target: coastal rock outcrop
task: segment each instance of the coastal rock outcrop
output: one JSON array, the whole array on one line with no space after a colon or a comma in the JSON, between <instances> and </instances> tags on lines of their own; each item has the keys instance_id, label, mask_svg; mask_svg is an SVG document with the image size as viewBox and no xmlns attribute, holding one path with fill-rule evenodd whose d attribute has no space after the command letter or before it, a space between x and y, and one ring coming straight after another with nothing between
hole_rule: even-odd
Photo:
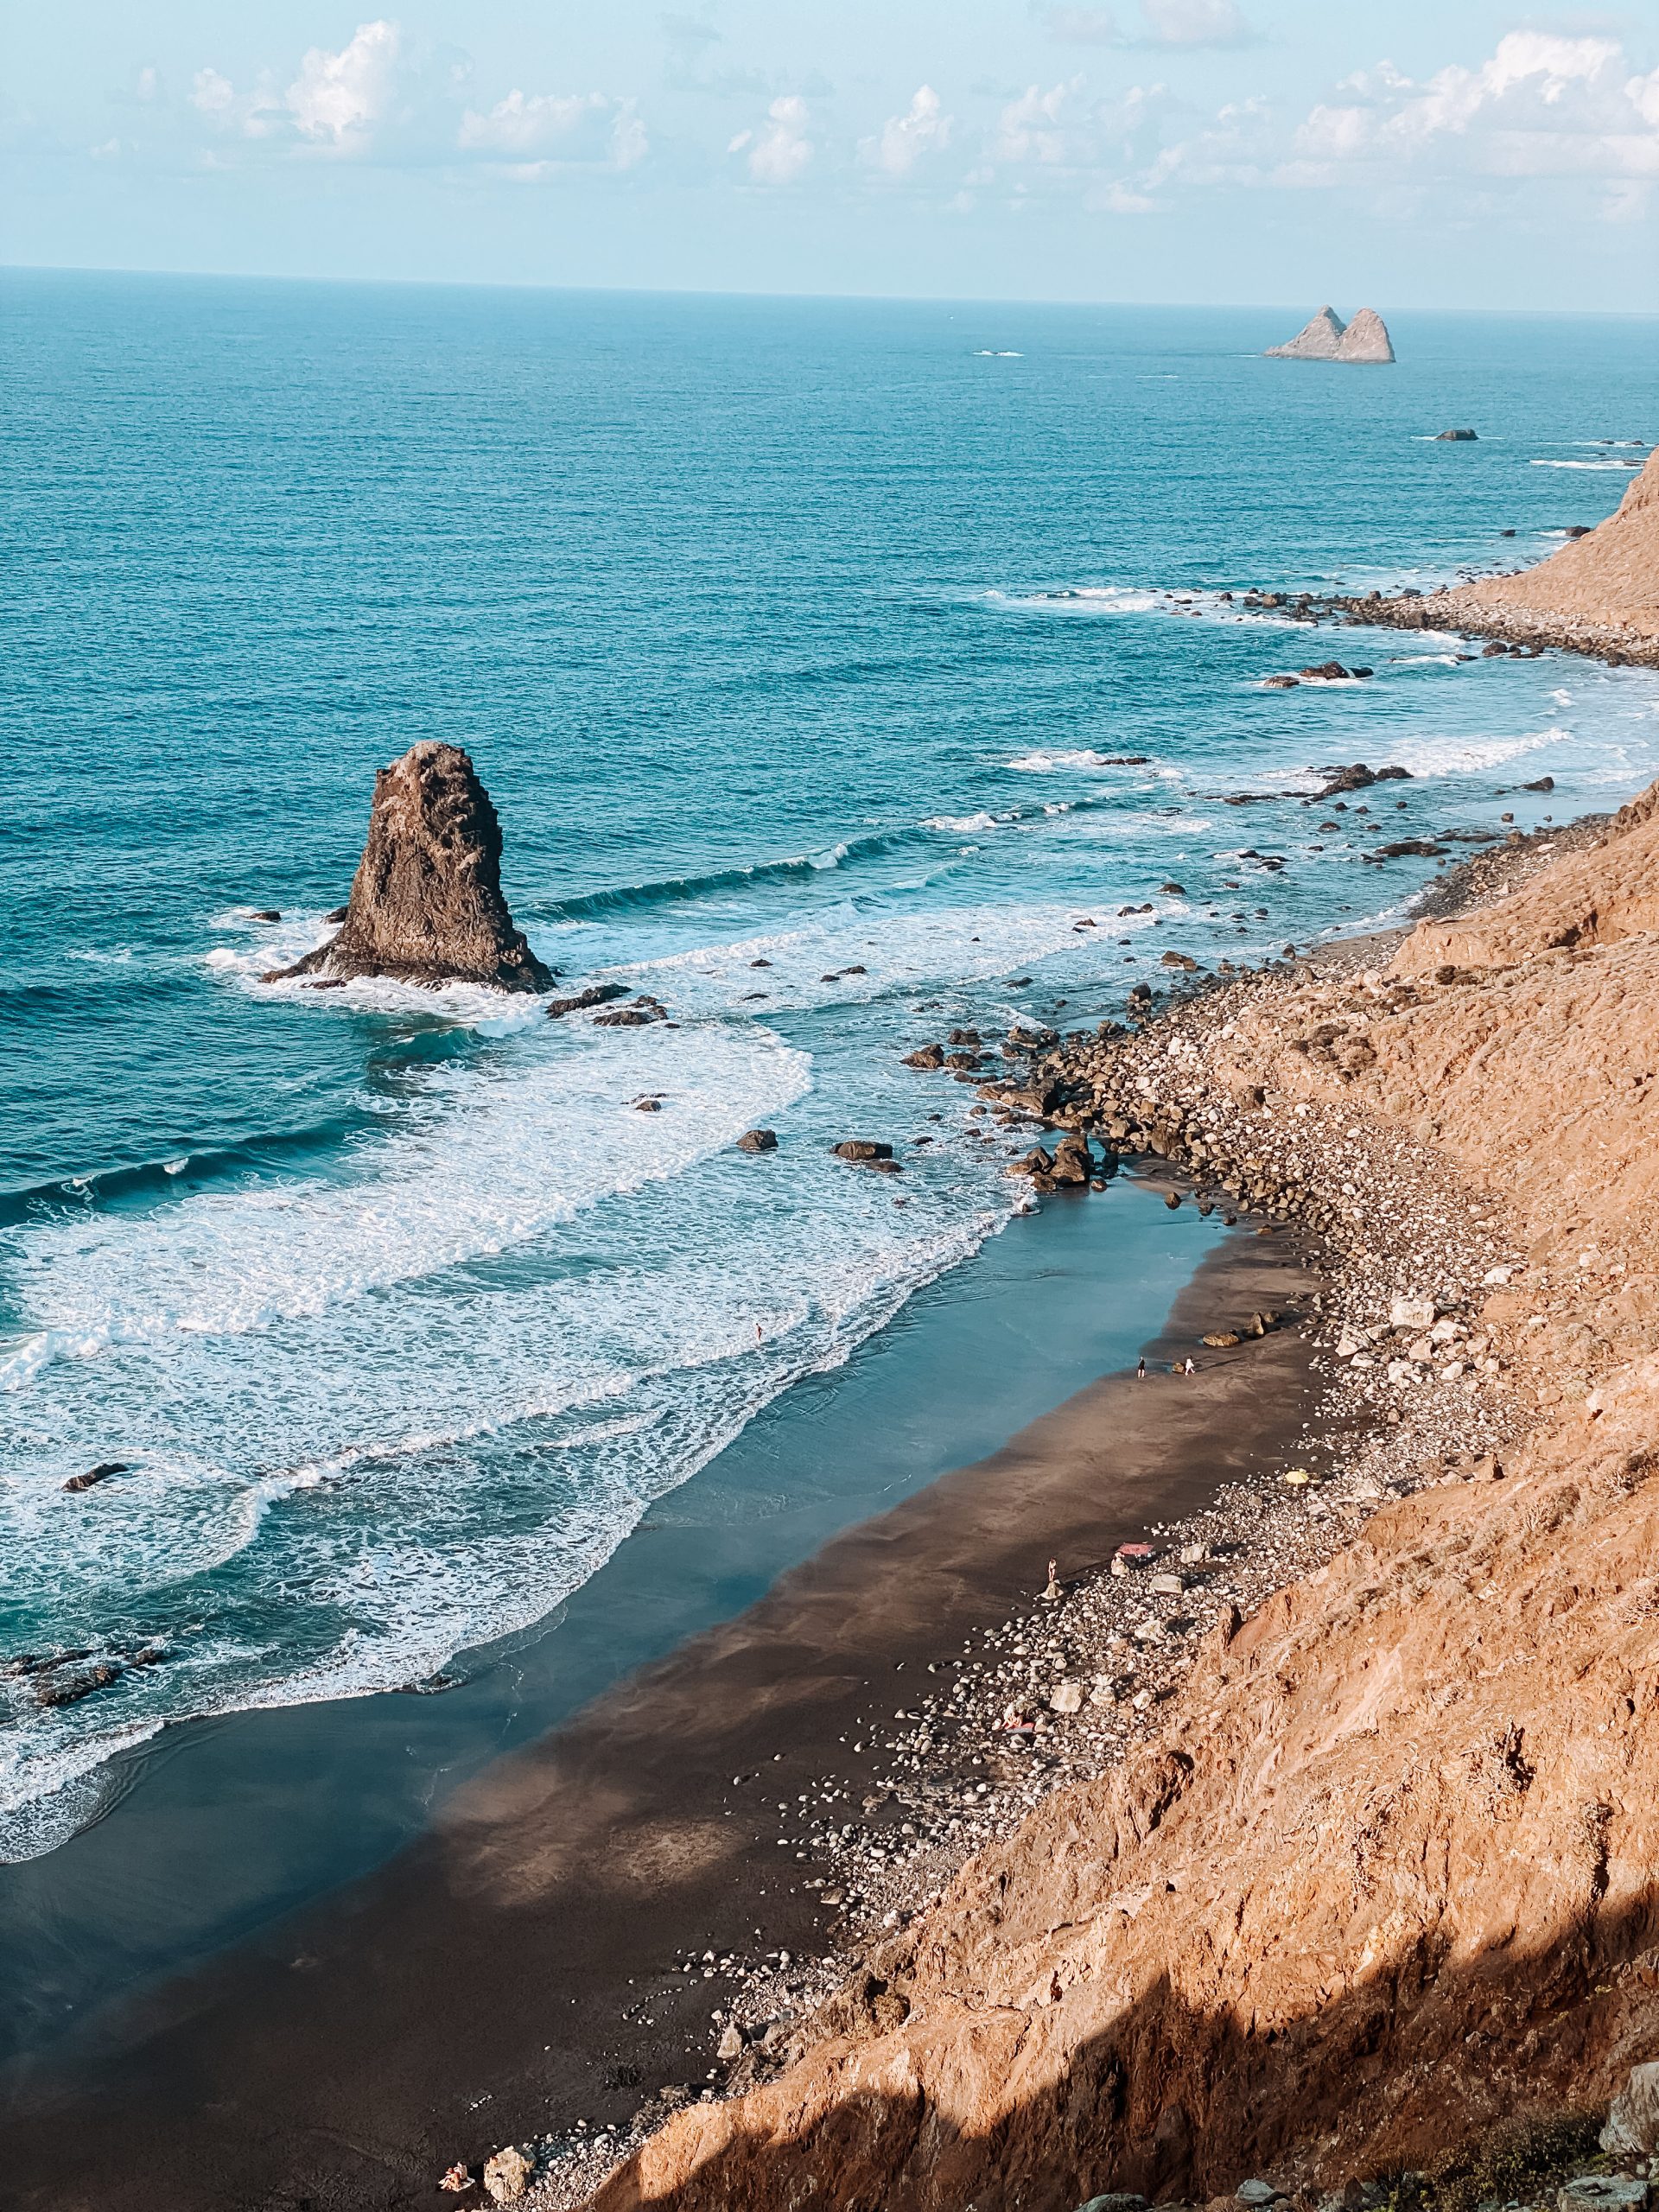
<instances>
[{"instance_id":1,"label":"coastal rock outcrop","mask_svg":"<svg viewBox=\"0 0 1659 2212\"><path fill-rule=\"evenodd\" d=\"M1408 590L1394 595L1339 596L1323 603L1321 610L1354 621L1411 631L1445 631L1484 636L1494 641L1489 658L1510 649L1523 658L1550 647L1596 656L1614 663L1659 665L1659 450L1654 451L1630 485L1617 511L1598 527L1573 525L1560 533L1567 540L1554 554L1530 568L1430 593Z\"/></svg>"},{"instance_id":2,"label":"coastal rock outcrop","mask_svg":"<svg viewBox=\"0 0 1659 2212\"><path fill-rule=\"evenodd\" d=\"M1396 359L1385 323L1375 310L1363 307L1346 326L1328 304L1321 308L1293 340L1265 350L1264 358L1329 361L1364 365L1393 363Z\"/></svg>"},{"instance_id":3,"label":"coastal rock outcrop","mask_svg":"<svg viewBox=\"0 0 1659 2212\"><path fill-rule=\"evenodd\" d=\"M425 740L377 774L367 837L340 933L290 967L270 972L267 982L318 974L336 981L379 976L430 985L463 980L510 991L543 991L553 979L515 926L500 888L501 830L496 812L466 752L448 744Z\"/></svg>"},{"instance_id":4,"label":"coastal rock outcrop","mask_svg":"<svg viewBox=\"0 0 1659 2212\"><path fill-rule=\"evenodd\" d=\"M1659 451L1655 451L1630 484L1616 512L1598 527L1574 537L1553 556L1527 571L1463 586L1442 596L1446 610L1476 624L1491 612L1627 628L1645 639L1659 639Z\"/></svg>"},{"instance_id":5,"label":"coastal rock outcrop","mask_svg":"<svg viewBox=\"0 0 1659 2212\"><path fill-rule=\"evenodd\" d=\"M1659 907L1642 904L1659 854L1659 786L1556 868L1478 917L1422 924L1384 972L1282 978L1204 1027L1201 1007L1181 1033L1209 1101L1188 1122L1212 1145L1217 1104L1232 1086L1252 1120L1244 1142L1271 1142L1274 1124L1329 1113L1367 1122L1400 1173L1408 1144L1433 1145L1484 1209L1508 1208L1504 1243L1524 1255L1488 1272L1468 1325L1446 1318L1434 1281L1395 1285L1386 1327L1338 1346L1386 1392L1427 1388L1411 1377L1451 1353L1440 1382L1452 1390L1479 1346L1502 1342L1501 1384L1535 1409L1531 1432L1500 1460L1387 1496L1355 1537L1311 1576L1211 1632L1165 1721L1121 1766L1048 1798L1015 1832L971 1859L938 1901L875 1941L862 1967L899 2000L882 2021L830 2004L804 2025L797 2063L750 2092L689 2107L601 2187L596 2212L880 2204L889 2212L1072 2207L1103 2190L1196 2202L1413 2202L1424 2168L1497 2126L1555 2123L1619 2094L1617 2148L1649 2152L1659 2139L1648 2071L1659 2048ZM1389 1329L1424 1333L1384 1373L1376 1347ZM1647 2180L1609 2185L1605 2202L1645 2200ZM1411 2196L1364 2181L1404 2172ZM1573 2183L1564 2207L1605 2201Z\"/></svg>"}]
</instances>

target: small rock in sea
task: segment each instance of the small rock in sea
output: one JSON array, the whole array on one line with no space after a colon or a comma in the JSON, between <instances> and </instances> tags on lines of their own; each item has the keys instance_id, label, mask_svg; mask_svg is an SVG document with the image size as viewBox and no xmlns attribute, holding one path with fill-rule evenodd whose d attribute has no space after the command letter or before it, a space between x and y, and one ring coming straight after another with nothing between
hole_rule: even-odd
<instances>
[{"instance_id":1,"label":"small rock in sea","mask_svg":"<svg viewBox=\"0 0 1659 2212\"><path fill-rule=\"evenodd\" d=\"M49 1708L72 1705L118 1681L124 1670L113 1662L105 1662L72 1675L43 1679L36 1684L35 1697L38 1705Z\"/></svg>"},{"instance_id":2,"label":"small rock in sea","mask_svg":"<svg viewBox=\"0 0 1659 2212\"><path fill-rule=\"evenodd\" d=\"M588 987L569 996L550 1000L546 1009L548 1019L561 1019L570 1013L607 1004L627 995L626 986L617 983L605 983Z\"/></svg>"},{"instance_id":3,"label":"small rock in sea","mask_svg":"<svg viewBox=\"0 0 1659 2212\"><path fill-rule=\"evenodd\" d=\"M1497 641L1492 641L1482 648L1480 658L1484 659L1503 657L1507 657L1509 648L1506 644Z\"/></svg>"},{"instance_id":4,"label":"small rock in sea","mask_svg":"<svg viewBox=\"0 0 1659 2212\"><path fill-rule=\"evenodd\" d=\"M768 959L762 957L759 957L750 962L749 966L753 969L770 969L773 963Z\"/></svg>"},{"instance_id":5,"label":"small rock in sea","mask_svg":"<svg viewBox=\"0 0 1659 2212\"><path fill-rule=\"evenodd\" d=\"M252 910L251 918L261 923L271 923L281 922L283 916L280 910Z\"/></svg>"},{"instance_id":6,"label":"small rock in sea","mask_svg":"<svg viewBox=\"0 0 1659 2212\"><path fill-rule=\"evenodd\" d=\"M1332 660L1323 664L1306 667L1298 672L1303 680L1314 681L1334 681L1347 680L1351 672L1340 661Z\"/></svg>"},{"instance_id":7,"label":"small rock in sea","mask_svg":"<svg viewBox=\"0 0 1659 2212\"><path fill-rule=\"evenodd\" d=\"M1444 430L1437 435L1436 442L1477 442L1478 435L1474 429L1459 428Z\"/></svg>"},{"instance_id":8,"label":"small rock in sea","mask_svg":"<svg viewBox=\"0 0 1659 2212\"><path fill-rule=\"evenodd\" d=\"M345 923L350 908L343 906L329 911L323 918L325 925L336 925Z\"/></svg>"},{"instance_id":9,"label":"small rock in sea","mask_svg":"<svg viewBox=\"0 0 1659 2212\"><path fill-rule=\"evenodd\" d=\"M633 1110L642 1113L657 1113L662 1109L662 1100L653 1097L645 1097L633 1102Z\"/></svg>"},{"instance_id":10,"label":"small rock in sea","mask_svg":"<svg viewBox=\"0 0 1659 2212\"><path fill-rule=\"evenodd\" d=\"M67 1478L61 1486L64 1491L72 1493L84 1491L113 1477L129 1471L128 1463L102 1462L85 1471Z\"/></svg>"},{"instance_id":11,"label":"small rock in sea","mask_svg":"<svg viewBox=\"0 0 1659 2212\"><path fill-rule=\"evenodd\" d=\"M1264 688L1282 689L1299 688L1300 678L1287 674L1276 674L1264 679ZM1240 800L1229 803L1243 803Z\"/></svg>"},{"instance_id":12,"label":"small rock in sea","mask_svg":"<svg viewBox=\"0 0 1659 2212\"><path fill-rule=\"evenodd\" d=\"M892 1160L893 1149L890 1144L874 1141L849 1139L839 1141L831 1147L834 1156L859 1164L867 1164Z\"/></svg>"},{"instance_id":13,"label":"small rock in sea","mask_svg":"<svg viewBox=\"0 0 1659 2212\"><path fill-rule=\"evenodd\" d=\"M483 2173L484 2188L493 2202L499 2204L517 2202L524 2196L534 2170L531 2162L514 2146L508 2146L497 2153L486 2163Z\"/></svg>"},{"instance_id":14,"label":"small rock in sea","mask_svg":"<svg viewBox=\"0 0 1659 2212\"><path fill-rule=\"evenodd\" d=\"M845 968L842 972L842 976L861 976L868 973L867 967L861 963L855 963Z\"/></svg>"},{"instance_id":15,"label":"small rock in sea","mask_svg":"<svg viewBox=\"0 0 1659 2212\"><path fill-rule=\"evenodd\" d=\"M1189 972L1198 972L1199 963L1192 957L1175 950L1166 950L1160 957L1160 965Z\"/></svg>"},{"instance_id":16,"label":"small rock in sea","mask_svg":"<svg viewBox=\"0 0 1659 2212\"><path fill-rule=\"evenodd\" d=\"M775 1132L768 1128L756 1128L745 1132L736 1141L736 1148L750 1154L775 1151L778 1147L778 1139Z\"/></svg>"},{"instance_id":17,"label":"small rock in sea","mask_svg":"<svg viewBox=\"0 0 1659 2212\"><path fill-rule=\"evenodd\" d=\"M600 1027L647 1026L665 1020L665 1011L658 1002L640 997L628 1004L596 1015L594 1027Z\"/></svg>"},{"instance_id":18,"label":"small rock in sea","mask_svg":"<svg viewBox=\"0 0 1659 2212\"><path fill-rule=\"evenodd\" d=\"M1546 775L1540 779L1522 784L1522 789L1529 791L1541 792L1552 792L1555 786L1553 776Z\"/></svg>"},{"instance_id":19,"label":"small rock in sea","mask_svg":"<svg viewBox=\"0 0 1659 2212\"><path fill-rule=\"evenodd\" d=\"M1179 1192L1171 1191L1166 1194L1165 1204L1169 1210L1178 1210L1181 1202Z\"/></svg>"},{"instance_id":20,"label":"small rock in sea","mask_svg":"<svg viewBox=\"0 0 1659 2212\"><path fill-rule=\"evenodd\" d=\"M944 1049L936 1042L918 1049L904 1057L903 1064L912 1068L928 1071L939 1069L944 1063Z\"/></svg>"},{"instance_id":21,"label":"small rock in sea","mask_svg":"<svg viewBox=\"0 0 1659 2212\"><path fill-rule=\"evenodd\" d=\"M345 988L345 979L322 979L312 982L303 987L317 991L326 991ZM277 980L274 977L267 977L261 980Z\"/></svg>"},{"instance_id":22,"label":"small rock in sea","mask_svg":"<svg viewBox=\"0 0 1659 2212\"><path fill-rule=\"evenodd\" d=\"M1163 894L1182 897L1185 896L1184 887L1175 881L1166 881L1159 887Z\"/></svg>"}]
</instances>

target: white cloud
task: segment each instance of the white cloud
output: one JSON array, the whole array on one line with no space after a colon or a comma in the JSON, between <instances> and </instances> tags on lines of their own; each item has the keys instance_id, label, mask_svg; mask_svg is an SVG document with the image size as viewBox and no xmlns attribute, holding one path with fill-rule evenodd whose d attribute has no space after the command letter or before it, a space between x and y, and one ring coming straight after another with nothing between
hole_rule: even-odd
<instances>
[{"instance_id":1,"label":"white cloud","mask_svg":"<svg viewBox=\"0 0 1659 2212\"><path fill-rule=\"evenodd\" d=\"M233 86L220 73L211 67L205 67L195 73L190 98L192 105L203 113L211 116L225 115L233 107L236 97Z\"/></svg>"},{"instance_id":2,"label":"white cloud","mask_svg":"<svg viewBox=\"0 0 1659 2212\"><path fill-rule=\"evenodd\" d=\"M153 66L146 66L138 72L134 88L134 98L142 103L149 104L162 97L162 88L158 70Z\"/></svg>"},{"instance_id":3,"label":"white cloud","mask_svg":"<svg viewBox=\"0 0 1659 2212\"><path fill-rule=\"evenodd\" d=\"M1057 165L1079 158L1077 118L1082 89L1081 79L1055 85L1046 91L1034 85L1003 108L999 119L993 147L994 158L1005 162Z\"/></svg>"},{"instance_id":4,"label":"white cloud","mask_svg":"<svg viewBox=\"0 0 1659 2212\"><path fill-rule=\"evenodd\" d=\"M468 108L461 117L455 143L461 150L483 155L543 157L515 163L510 171L517 181L541 181L575 164L603 164L620 170L636 166L649 152L648 135L631 101L618 100L601 93L527 95L516 88L486 111Z\"/></svg>"},{"instance_id":5,"label":"white cloud","mask_svg":"<svg viewBox=\"0 0 1659 2212\"><path fill-rule=\"evenodd\" d=\"M925 156L944 149L950 142L954 119L944 111L940 98L931 86L925 83L917 89L905 114L888 118L878 137L861 141L860 154L867 164L895 177L906 177Z\"/></svg>"},{"instance_id":6,"label":"white cloud","mask_svg":"<svg viewBox=\"0 0 1659 2212\"><path fill-rule=\"evenodd\" d=\"M1413 167L1430 175L1473 174L1511 179L1547 176L1659 177L1659 72L1632 76L1621 43L1609 37L1516 31L1502 38L1488 60L1475 68L1454 64L1416 82L1384 63L1340 87L1348 98L1313 108L1296 136L1297 181L1329 184L1344 169Z\"/></svg>"},{"instance_id":7,"label":"white cloud","mask_svg":"<svg viewBox=\"0 0 1659 2212\"><path fill-rule=\"evenodd\" d=\"M386 116L394 94L401 48L400 34L390 22L379 20L359 26L346 46L336 53L314 47L303 55L298 77L288 89L285 103L297 129L307 138L343 148L363 136Z\"/></svg>"},{"instance_id":8,"label":"white cloud","mask_svg":"<svg viewBox=\"0 0 1659 2212\"><path fill-rule=\"evenodd\" d=\"M797 94L777 98L769 105L767 122L760 130L740 132L728 143L728 153L747 152L748 174L759 183L784 187L798 181L812 160L816 147L805 133L810 118L806 102Z\"/></svg>"},{"instance_id":9,"label":"white cloud","mask_svg":"<svg viewBox=\"0 0 1659 2212\"><path fill-rule=\"evenodd\" d=\"M361 24L341 49L310 48L288 86L267 71L251 90L241 91L211 65L195 72L189 102L222 138L267 142L267 153L291 158L327 156L429 167L466 160L491 167L512 181L538 181L578 168L625 170L645 160L651 147L633 100L595 92L564 94L511 90L492 105L466 102L473 64L454 48L410 50L397 26L384 19Z\"/></svg>"},{"instance_id":10,"label":"white cloud","mask_svg":"<svg viewBox=\"0 0 1659 2212\"><path fill-rule=\"evenodd\" d=\"M1249 42L1254 35L1235 0L1141 0L1148 38L1154 42L1173 46L1235 46Z\"/></svg>"}]
</instances>

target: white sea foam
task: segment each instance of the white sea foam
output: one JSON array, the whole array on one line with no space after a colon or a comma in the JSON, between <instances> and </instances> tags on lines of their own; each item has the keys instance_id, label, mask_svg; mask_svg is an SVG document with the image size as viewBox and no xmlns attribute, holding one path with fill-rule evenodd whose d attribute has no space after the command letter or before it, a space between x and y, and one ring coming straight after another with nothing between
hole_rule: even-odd
<instances>
[{"instance_id":1,"label":"white sea foam","mask_svg":"<svg viewBox=\"0 0 1659 2212\"><path fill-rule=\"evenodd\" d=\"M956 817L943 815L927 817L924 821L922 826L928 829L951 833L964 834L990 830L999 826L999 823L1012 817L1000 817L989 812L982 811L973 815Z\"/></svg>"},{"instance_id":2,"label":"white sea foam","mask_svg":"<svg viewBox=\"0 0 1659 2212\"><path fill-rule=\"evenodd\" d=\"M756 1192L753 1164L727 1155L728 1194L692 1211L657 1211L649 1267L639 1255L639 1227L616 1241L612 1265L456 1286L435 1297L418 1286L366 1302L346 1334L307 1318L272 1328L252 1366L224 1336L114 1346L97 1368L53 1370L29 1416L54 1464L0 1505L35 1576L78 1618L119 1599L144 1634L162 1636L171 1656L85 1703L44 1713L16 1694L0 1776L0 1856L47 1849L87 1813L84 1781L96 1762L172 1717L361 1694L429 1673L458 1649L526 1629L598 1568L652 1501L720 1451L763 1404L803 1372L838 1363L920 1283L952 1264L1007 1217L1012 1200L989 1166L974 1166L982 1198L912 1181L903 1212L878 1179L854 1177L820 1145L798 1155L784 1200ZM259 1587L290 1592L276 1641L268 1643L231 1617L201 1624L190 1578L238 1556L257 1560ZM110 1434L141 1437L138 1465L85 1499L63 1497L54 1474ZM261 1474L248 1463L287 1452L288 1466ZM181 1432L219 1450L192 1459Z\"/></svg>"},{"instance_id":3,"label":"white sea foam","mask_svg":"<svg viewBox=\"0 0 1659 2212\"><path fill-rule=\"evenodd\" d=\"M699 1035L658 1028L643 1046L639 1033L549 1032L546 1024L499 1070L430 1069L423 1103L396 1129L397 1142L363 1153L359 1174L343 1184L283 1179L249 1190L197 1192L142 1223L124 1215L41 1226L23 1236L13 1277L32 1339L0 1366L0 1389L21 1389L53 1357L91 1357L111 1344L179 1333L245 1333L300 1314L315 1315L382 1287L509 1249L607 1197L670 1175L731 1141L760 1113L779 1110L806 1087L807 1059L760 1033ZM670 1109L650 1117L627 1107L645 1077L674 1093Z\"/></svg>"},{"instance_id":4,"label":"white sea foam","mask_svg":"<svg viewBox=\"0 0 1659 2212\"><path fill-rule=\"evenodd\" d=\"M1122 765L1119 760L1090 749L1049 750L1039 748L1017 756L1005 764L1009 770L1026 773L1041 773L1069 769L1101 769Z\"/></svg>"},{"instance_id":5,"label":"white sea foam","mask_svg":"<svg viewBox=\"0 0 1659 2212\"><path fill-rule=\"evenodd\" d=\"M1550 746L1575 744L1573 732L1554 727L1547 729L1507 737L1398 739L1390 746L1389 759L1409 769L1414 777L1464 774L1487 771Z\"/></svg>"},{"instance_id":6,"label":"white sea foam","mask_svg":"<svg viewBox=\"0 0 1659 2212\"><path fill-rule=\"evenodd\" d=\"M1561 459L1533 459L1529 465L1535 467L1594 472L1626 472L1641 467L1641 463L1611 459L1592 461Z\"/></svg>"}]
</instances>

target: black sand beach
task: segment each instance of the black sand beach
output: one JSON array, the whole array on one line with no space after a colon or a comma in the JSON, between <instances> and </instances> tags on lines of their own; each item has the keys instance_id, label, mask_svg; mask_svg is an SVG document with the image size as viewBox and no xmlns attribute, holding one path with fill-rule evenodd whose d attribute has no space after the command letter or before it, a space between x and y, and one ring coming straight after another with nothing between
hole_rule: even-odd
<instances>
[{"instance_id":1,"label":"black sand beach","mask_svg":"<svg viewBox=\"0 0 1659 2212\"><path fill-rule=\"evenodd\" d=\"M431 1828L377 1871L278 1919L192 1976L161 1983L15 2075L4 2157L8 2200L27 2208L387 2206L436 2202L435 2178L454 2158L583 2118L623 2121L659 2086L701 2082L710 2059L709 1986L677 1971L685 1952L823 1954L830 1914L779 1870L776 1810L760 1798L839 1774L855 1788L879 1763L874 1745L851 1754L861 1719L884 1706L893 1670L928 1661L1033 1597L1054 1554L1070 1574L1104 1562L1119 1540L1204 1505L1219 1485L1268 1469L1295 1433L1307 1405L1305 1352L1289 1331L1213 1356L1190 1382L1155 1373L1220 1317L1287 1300L1305 1281L1287 1242L1236 1233L1206 1259L1153 1344L1151 1388L1121 1372L1073 1392L997 1450L834 1536L745 1609L626 1676L555 1732L488 1764L448 1799ZM1071 1201L1020 1229L1038 1235L1084 1214Z\"/></svg>"}]
</instances>

